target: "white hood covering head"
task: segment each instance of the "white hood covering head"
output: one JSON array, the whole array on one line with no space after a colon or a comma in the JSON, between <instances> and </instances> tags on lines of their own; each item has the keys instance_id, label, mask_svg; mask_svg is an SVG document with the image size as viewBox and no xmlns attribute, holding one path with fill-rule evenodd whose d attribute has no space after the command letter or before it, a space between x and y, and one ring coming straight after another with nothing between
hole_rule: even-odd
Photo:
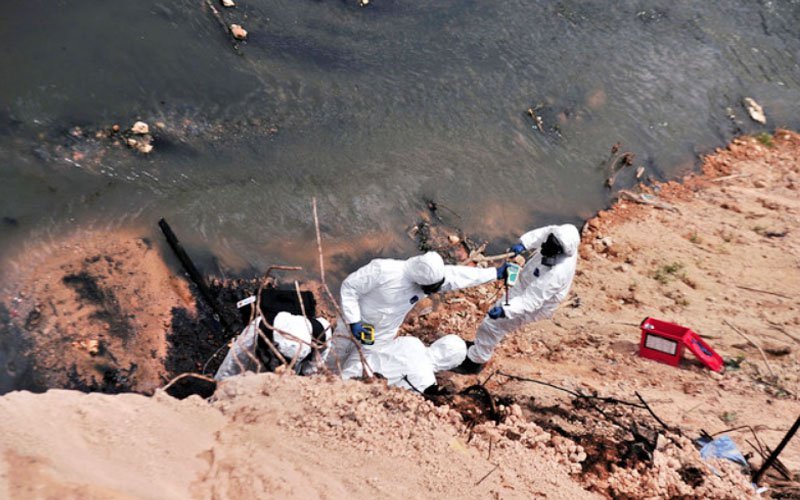
<instances>
[{"instance_id":1,"label":"white hood covering head","mask_svg":"<svg viewBox=\"0 0 800 500\"><path fill-rule=\"evenodd\" d=\"M567 224L563 225L557 226L552 230L552 233L558 240L561 244L564 251L564 255L568 257L576 254L580 241L580 236L576 227L571 224Z\"/></svg>"},{"instance_id":2,"label":"white hood covering head","mask_svg":"<svg viewBox=\"0 0 800 500\"><path fill-rule=\"evenodd\" d=\"M303 316L295 315L285 312L280 312L274 318L273 325L275 329L273 332L273 339L278 349L288 360L292 359L296 356L300 359L305 358L311 351L310 345L312 338L312 326L309 320Z\"/></svg>"},{"instance_id":3,"label":"white hood covering head","mask_svg":"<svg viewBox=\"0 0 800 500\"><path fill-rule=\"evenodd\" d=\"M427 353L433 365L435 372L450 370L460 365L466 357L467 351L467 347L465 341L458 336L450 334L443 337L434 342L428 349Z\"/></svg>"},{"instance_id":4,"label":"white hood covering head","mask_svg":"<svg viewBox=\"0 0 800 500\"><path fill-rule=\"evenodd\" d=\"M445 271L445 265L441 256L435 252L429 252L422 255L413 257L409 259L405 262L404 272L407 278L419 285L431 285L439 282L444 279Z\"/></svg>"}]
</instances>

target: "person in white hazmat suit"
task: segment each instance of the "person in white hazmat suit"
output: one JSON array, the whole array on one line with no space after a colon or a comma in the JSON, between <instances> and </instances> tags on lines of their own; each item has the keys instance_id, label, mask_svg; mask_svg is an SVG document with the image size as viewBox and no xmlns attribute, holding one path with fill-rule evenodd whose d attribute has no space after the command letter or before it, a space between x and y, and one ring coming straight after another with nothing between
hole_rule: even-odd
<instances>
[{"instance_id":1,"label":"person in white hazmat suit","mask_svg":"<svg viewBox=\"0 0 800 500\"><path fill-rule=\"evenodd\" d=\"M270 332L271 341L286 361L296 360L294 367L296 374L309 375L316 373L319 368L323 366L330 350L331 329L329 323L325 318L319 317L312 321L305 317L287 312L279 312L273 319L273 328ZM268 360L257 354L258 330L264 318L259 314L234 340L226 356L223 360L214 377L218 381L241 373L246 370L256 370L256 363L261 362L267 370L273 371L279 361L270 355ZM312 346L316 343L324 346L314 354Z\"/></svg>"},{"instance_id":2,"label":"person in white hazmat suit","mask_svg":"<svg viewBox=\"0 0 800 500\"><path fill-rule=\"evenodd\" d=\"M427 348L420 339L410 336L397 337L380 349L363 350L367 364L374 374L378 374L386 378L388 385L424 392L433 390L438 387L435 373L456 368L465 360L467 348L465 341L456 335L444 335ZM342 377L346 379L365 375L360 358L351 358L342 369Z\"/></svg>"},{"instance_id":3,"label":"person in white hazmat suit","mask_svg":"<svg viewBox=\"0 0 800 500\"><path fill-rule=\"evenodd\" d=\"M527 324L552 317L559 304L567 297L576 269L580 237L577 228L571 224L547 226L530 231L520 237L520 242L511 248L516 255L526 250L541 250L531 258L520 272L517 284L508 291L508 306L504 299L498 300L478 328L474 344L469 347L466 360L457 370L462 373L478 373L490 359L496 347L507 334Z\"/></svg>"},{"instance_id":4,"label":"person in white hazmat suit","mask_svg":"<svg viewBox=\"0 0 800 500\"><path fill-rule=\"evenodd\" d=\"M407 314L423 297L438 292L445 292L478 285L503 277L506 270L507 264L497 268L481 268L452 265L445 265L440 255L434 251L405 260L389 259L375 259L348 276L341 285L341 301L343 318L347 325L338 325L333 341L332 353L328 358L328 366L333 370L359 366L361 362L355 344L349 335L353 335L364 351L380 350L387 347L394 339ZM374 327L374 343L361 343L362 334ZM359 369L351 368L352 372L361 373Z\"/></svg>"}]
</instances>

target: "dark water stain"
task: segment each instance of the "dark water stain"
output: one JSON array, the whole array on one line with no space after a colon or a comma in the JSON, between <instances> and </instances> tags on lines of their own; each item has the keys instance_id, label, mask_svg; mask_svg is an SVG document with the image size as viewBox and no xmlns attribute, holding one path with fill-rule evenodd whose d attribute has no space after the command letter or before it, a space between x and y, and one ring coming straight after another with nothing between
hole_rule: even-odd
<instances>
[{"instance_id":1,"label":"dark water stain","mask_svg":"<svg viewBox=\"0 0 800 500\"><path fill-rule=\"evenodd\" d=\"M63 277L63 283L73 288L82 300L95 305L98 309L92 314L92 318L108 324L108 332L126 342L134 336L136 332L127 315L121 308L118 300L112 290L100 286L97 278L84 271L77 274L71 274Z\"/></svg>"},{"instance_id":2,"label":"dark water stain","mask_svg":"<svg viewBox=\"0 0 800 500\"><path fill-rule=\"evenodd\" d=\"M43 392L46 388L37 375L34 367L28 355L32 345L24 331L13 322L9 311L4 303L0 302L0 395L13 390L27 390L37 392Z\"/></svg>"}]
</instances>

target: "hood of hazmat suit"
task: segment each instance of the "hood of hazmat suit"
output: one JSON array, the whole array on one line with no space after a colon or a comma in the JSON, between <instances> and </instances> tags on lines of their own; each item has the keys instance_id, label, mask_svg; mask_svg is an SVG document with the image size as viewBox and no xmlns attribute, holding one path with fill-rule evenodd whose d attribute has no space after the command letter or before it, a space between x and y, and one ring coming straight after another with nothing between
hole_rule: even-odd
<instances>
[{"instance_id":1,"label":"hood of hazmat suit","mask_svg":"<svg viewBox=\"0 0 800 500\"><path fill-rule=\"evenodd\" d=\"M445 276L445 265L441 256L435 252L427 252L425 254L408 259L405 263L404 271L406 276L413 282L419 285L431 285L440 282Z\"/></svg>"},{"instance_id":2,"label":"hood of hazmat suit","mask_svg":"<svg viewBox=\"0 0 800 500\"><path fill-rule=\"evenodd\" d=\"M450 334L444 336L433 343L427 350L427 354L433 365L434 372L444 371L453 369L460 365L465 359L467 352L466 342L457 335Z\"/></svg>"},{"instance_id":3,"label":"hood of hazmat suit","mask_svg":"<svg viewBox=\"0 0 800 500\"><path fill-rule=\"evenodd\" d=\"M286 312L279 312L273 320L274 329L272 335L274 344L288 362L292 360L297 355L298 362L295 367L296 372L306 375L314 373L319 369L317 365L324 362L329 352L329 347L325 347L319 352L319 361L308 356L311 352L312 326L310 321L306 318ZM264 319L258 315L233 341L214 378L220 380L239 374L244 370L256 370L255 362L252 354L256 347L259 325ZM326 342L331 339L330 322L319 316L316 321L320 324L324 332L324 338Z\"/></svg>"},{"instance_id":4,"label":"hood of hazmat suit","mask_svg":"<svg viewBox=\"0 0 800 500\"><path fill-rule=\"evenodd\" d=\"M293 359L296 355L298 360L302 360L311 352L312 328L311 322L305 317L298 315L294 315L287 312L280 312L275 317L273 321L273 342L277 348L288 361Z\"/></svg>"}]
</instances>

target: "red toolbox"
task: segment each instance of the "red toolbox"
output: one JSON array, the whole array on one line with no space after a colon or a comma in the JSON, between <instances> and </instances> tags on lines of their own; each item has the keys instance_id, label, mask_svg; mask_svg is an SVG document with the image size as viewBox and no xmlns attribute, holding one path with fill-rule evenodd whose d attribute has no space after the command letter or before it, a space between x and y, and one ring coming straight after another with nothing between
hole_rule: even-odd
<instances>
[{"instance_id":1,"label":"red toolbox","mask_svg":"<svg viewBox=\"0 0 800 500\"><path fill-rule=\"evenodd\" d=\"M641 335L640 348L639 352L640 356L674 366L678 366L682 357L684 348L688 348L705 366L714 371L721 371L723 364L722 358L697 334L690 329L682 326L653 318L647 317L640 323Z\"/></svg>"}]
</instances>

